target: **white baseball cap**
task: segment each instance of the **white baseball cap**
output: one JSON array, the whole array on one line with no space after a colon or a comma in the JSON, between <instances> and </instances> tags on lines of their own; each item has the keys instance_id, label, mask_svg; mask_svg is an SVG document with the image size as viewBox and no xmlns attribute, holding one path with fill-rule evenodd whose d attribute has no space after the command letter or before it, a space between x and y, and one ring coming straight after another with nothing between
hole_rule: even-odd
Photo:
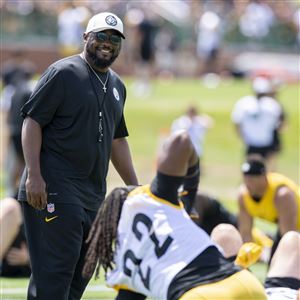
<instances>
[{"instance_id":1,"label":"white baseball cap","mask_svg":"<svg viewBox=\"0 0 300 300\"><path fill-rule=\"evenodd\" d=\"M253 90L258 94L267 94L273 92L273 87L271 81L266 78L260 77L256 77L258 78L255 78L252 85L253 85Z\"/></svg>"},{"instance_id":2,"label":"white baseball cap","mask_svg":"<svg viewBox=\"0 0 300 300\"><path fill-rule=\"evenodd\" d=\"M106 30L111 29L115 30L120 33L121 37L125 39L125 37L123 33L123 23L119 17L114 14L110 12L103 12L93 16L89 21L85 33L93 32L97 32Z\"/></svg>"}]
</instances>

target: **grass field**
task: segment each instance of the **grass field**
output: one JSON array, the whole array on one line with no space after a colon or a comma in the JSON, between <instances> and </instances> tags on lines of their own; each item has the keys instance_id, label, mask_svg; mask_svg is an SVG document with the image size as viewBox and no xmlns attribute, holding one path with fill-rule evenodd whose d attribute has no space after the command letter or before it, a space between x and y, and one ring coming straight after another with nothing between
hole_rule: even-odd
<instances>
[{"instance_id":1,"label":"grass field","mask_svg":"<svg viewBox=\"0 0 300 300\"><path fill-rule=\"evenodd\" d=\"M208 132L205 144L205 151L202 163L204 170L200 185L200 189L210 193L222 200L224 204L232 210L236 212L236 204L235 199L237 188L241 181L240 171L240 165L243 159L243 147L235 132L234 128L230 120L230 114L235 101L242 96L251 93L250 81L242 81L224 80L216 89L210 89L204 86L200 80L185 79L173 81L164 81L158 80L153 82L153 93L149 98L139 99L135 97L131 88L132 81L128 78L127 82L128 92L126 114L127 123L130 134L129 140L136 169L141 184L149 183L155 172L155 162L158 146L164 136L164 131L170 127L172 120L182 114L188 105L192 103L196 105L204 112L212 116L215 121L215 126ZM277 170L299 183L299 88L296 84L283 87L279 94L279 98L288 114L288 124L283 133L283 150L278 159ZM13 280L1 279L1 299L25 299L25 288L28 280ZM91 281L87 291L83 299L113 299L113 293L106 290L103 280L99 282ZM108 190L122 183L115 171L111 168L108 178ZM264 264L258 264L253 267L254 272L262 281L265 275L266 269ZM274 226L265 222L257 221L258 226L269 232L274 232Z\"/></svg>"},{"instance_id":2,"label":"grass field","mask_svg":"<svg viewBox=\"0 0 300 300\"><path fill-rule=\"evenodd\" d=\"M152 178L155 170L155 159L157 148L160 142L162 130L169 128L173 119L183 113L188 104L192 103L197 105L202 111L212 116L215 121L215 127L208 132L205 144L205 151L203 160L204 174L201 184L202 188L226 200L234 199L237 186L240 182L240 167L243 157L243 147L236 134L230 119L230 114L235 101L242 96L251 93L251 87L249 82L228 80L223 82L215 89L207 89L200 80L179 80L172 82L154 82L153 95L148 99L142 100L134 97L129 85L126 112L127 121L130 133L129 140L138 174L142 183L147 182ZM278 160L278 170L299 182L299 88L296 84L282 88L279 97L287 112L289 122L283 133L283 150ZM113 182L114 177L108 182Z\"/></svg>"},{"instance_id":3,"label":"grass field","mask_svg":"<svg viewBox=\"0 0 300 300\"><path fill-rule=\"evenodd\" d=\"M0 300L26 300L26 293L27 289L28 281L27 279L16 279L0 278ZM87 300L93 300L91 299L100 300L113 300L116 293L107 287L106 287L102 276L100 279L96 280L92 279L89 285L86 290L82 299ZM252 267L251 269L258 277L261 281L264 279L264 275L266 271L266 264L259 263Z\"/></svg>"}]
</instances>

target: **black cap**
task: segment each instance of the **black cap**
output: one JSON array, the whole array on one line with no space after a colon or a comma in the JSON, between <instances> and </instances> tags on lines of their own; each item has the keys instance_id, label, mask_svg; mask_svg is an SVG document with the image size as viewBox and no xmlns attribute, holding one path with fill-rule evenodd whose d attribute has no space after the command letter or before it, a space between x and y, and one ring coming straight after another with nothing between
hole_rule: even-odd
<instances>
[{"instance_id":1,"label":"black cap","mask_svg":"<svg viewBox=\"0 0 300 300\"><path fill-rule=\"evenodd\" d=\"M266 169L264 164L262 161L256 160L249 160L243 164L241 169L244 175L263 175L266 173Z\"/></svg>"}]
</instances>

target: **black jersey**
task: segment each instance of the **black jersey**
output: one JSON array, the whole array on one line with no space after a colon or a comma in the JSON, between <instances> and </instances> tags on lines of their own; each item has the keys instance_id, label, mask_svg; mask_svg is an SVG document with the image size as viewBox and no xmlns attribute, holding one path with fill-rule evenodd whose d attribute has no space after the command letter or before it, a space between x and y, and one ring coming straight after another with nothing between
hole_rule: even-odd
<instances>
[{"instance_id":1,"label":"black jersey","mask_svg":"<svg viewBox=\"0 0 300 300\"><path fill-rule=\"evenodd\" d=\"M110 69L106 93L102 90L102 85L80 56L76 55L59 61L50 66L42 76L28 102L23 106L22 111L24 117L28 116L40 124L42 131L42 143L40 159L41 163L41 172L47 186L48 202L54 203L58 202L62 203L79 204L90 210L97 210L106 193L106 178L109 162L112 142L114 138L126 137L128 134L123 114L123 110L126 96L126 90L123 83L115 72ZM19 195L19 200L26 200L25 186L26 174L25 170L22 179ZM102 138L99 142L99 132L100 128L99 117L101 111L101 128Z\"/></svg>"}]
</instances>

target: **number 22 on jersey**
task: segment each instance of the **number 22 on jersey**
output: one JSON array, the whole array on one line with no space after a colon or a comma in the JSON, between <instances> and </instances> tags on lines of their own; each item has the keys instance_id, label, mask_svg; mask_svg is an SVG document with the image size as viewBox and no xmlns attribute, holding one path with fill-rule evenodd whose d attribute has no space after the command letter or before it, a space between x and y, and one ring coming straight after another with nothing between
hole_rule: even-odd
<instances>
[{"instance_id":1,"label":"number 22 on jersey","mask_svg":"<svg viewBox=\"0 0 300 300\"><path fill-rule=\"evenodd\" d=\"M151 219L146 215L142 213L139 213L135 215L132 226L132 230L136 238L141 242L143 235L139 229L138 230L138 225L141 224L145 225L149 234L149 239L153 242L154 246L154 252L157 259L161 258L167 251L171 244L173 239L169 234L166 238L161 244L153 228L153 223ZM123 268L124 272L127 276L131 277L132 271L128 266L128 259L138 268L138 273L145 287L149 290L150 279L151 275L151 268L149 265L147 268L146 274L143 274L140 265L143 259L136 257L134 252L130 248L124 253L123 262Z\"/></svg>"}]
</instances>

